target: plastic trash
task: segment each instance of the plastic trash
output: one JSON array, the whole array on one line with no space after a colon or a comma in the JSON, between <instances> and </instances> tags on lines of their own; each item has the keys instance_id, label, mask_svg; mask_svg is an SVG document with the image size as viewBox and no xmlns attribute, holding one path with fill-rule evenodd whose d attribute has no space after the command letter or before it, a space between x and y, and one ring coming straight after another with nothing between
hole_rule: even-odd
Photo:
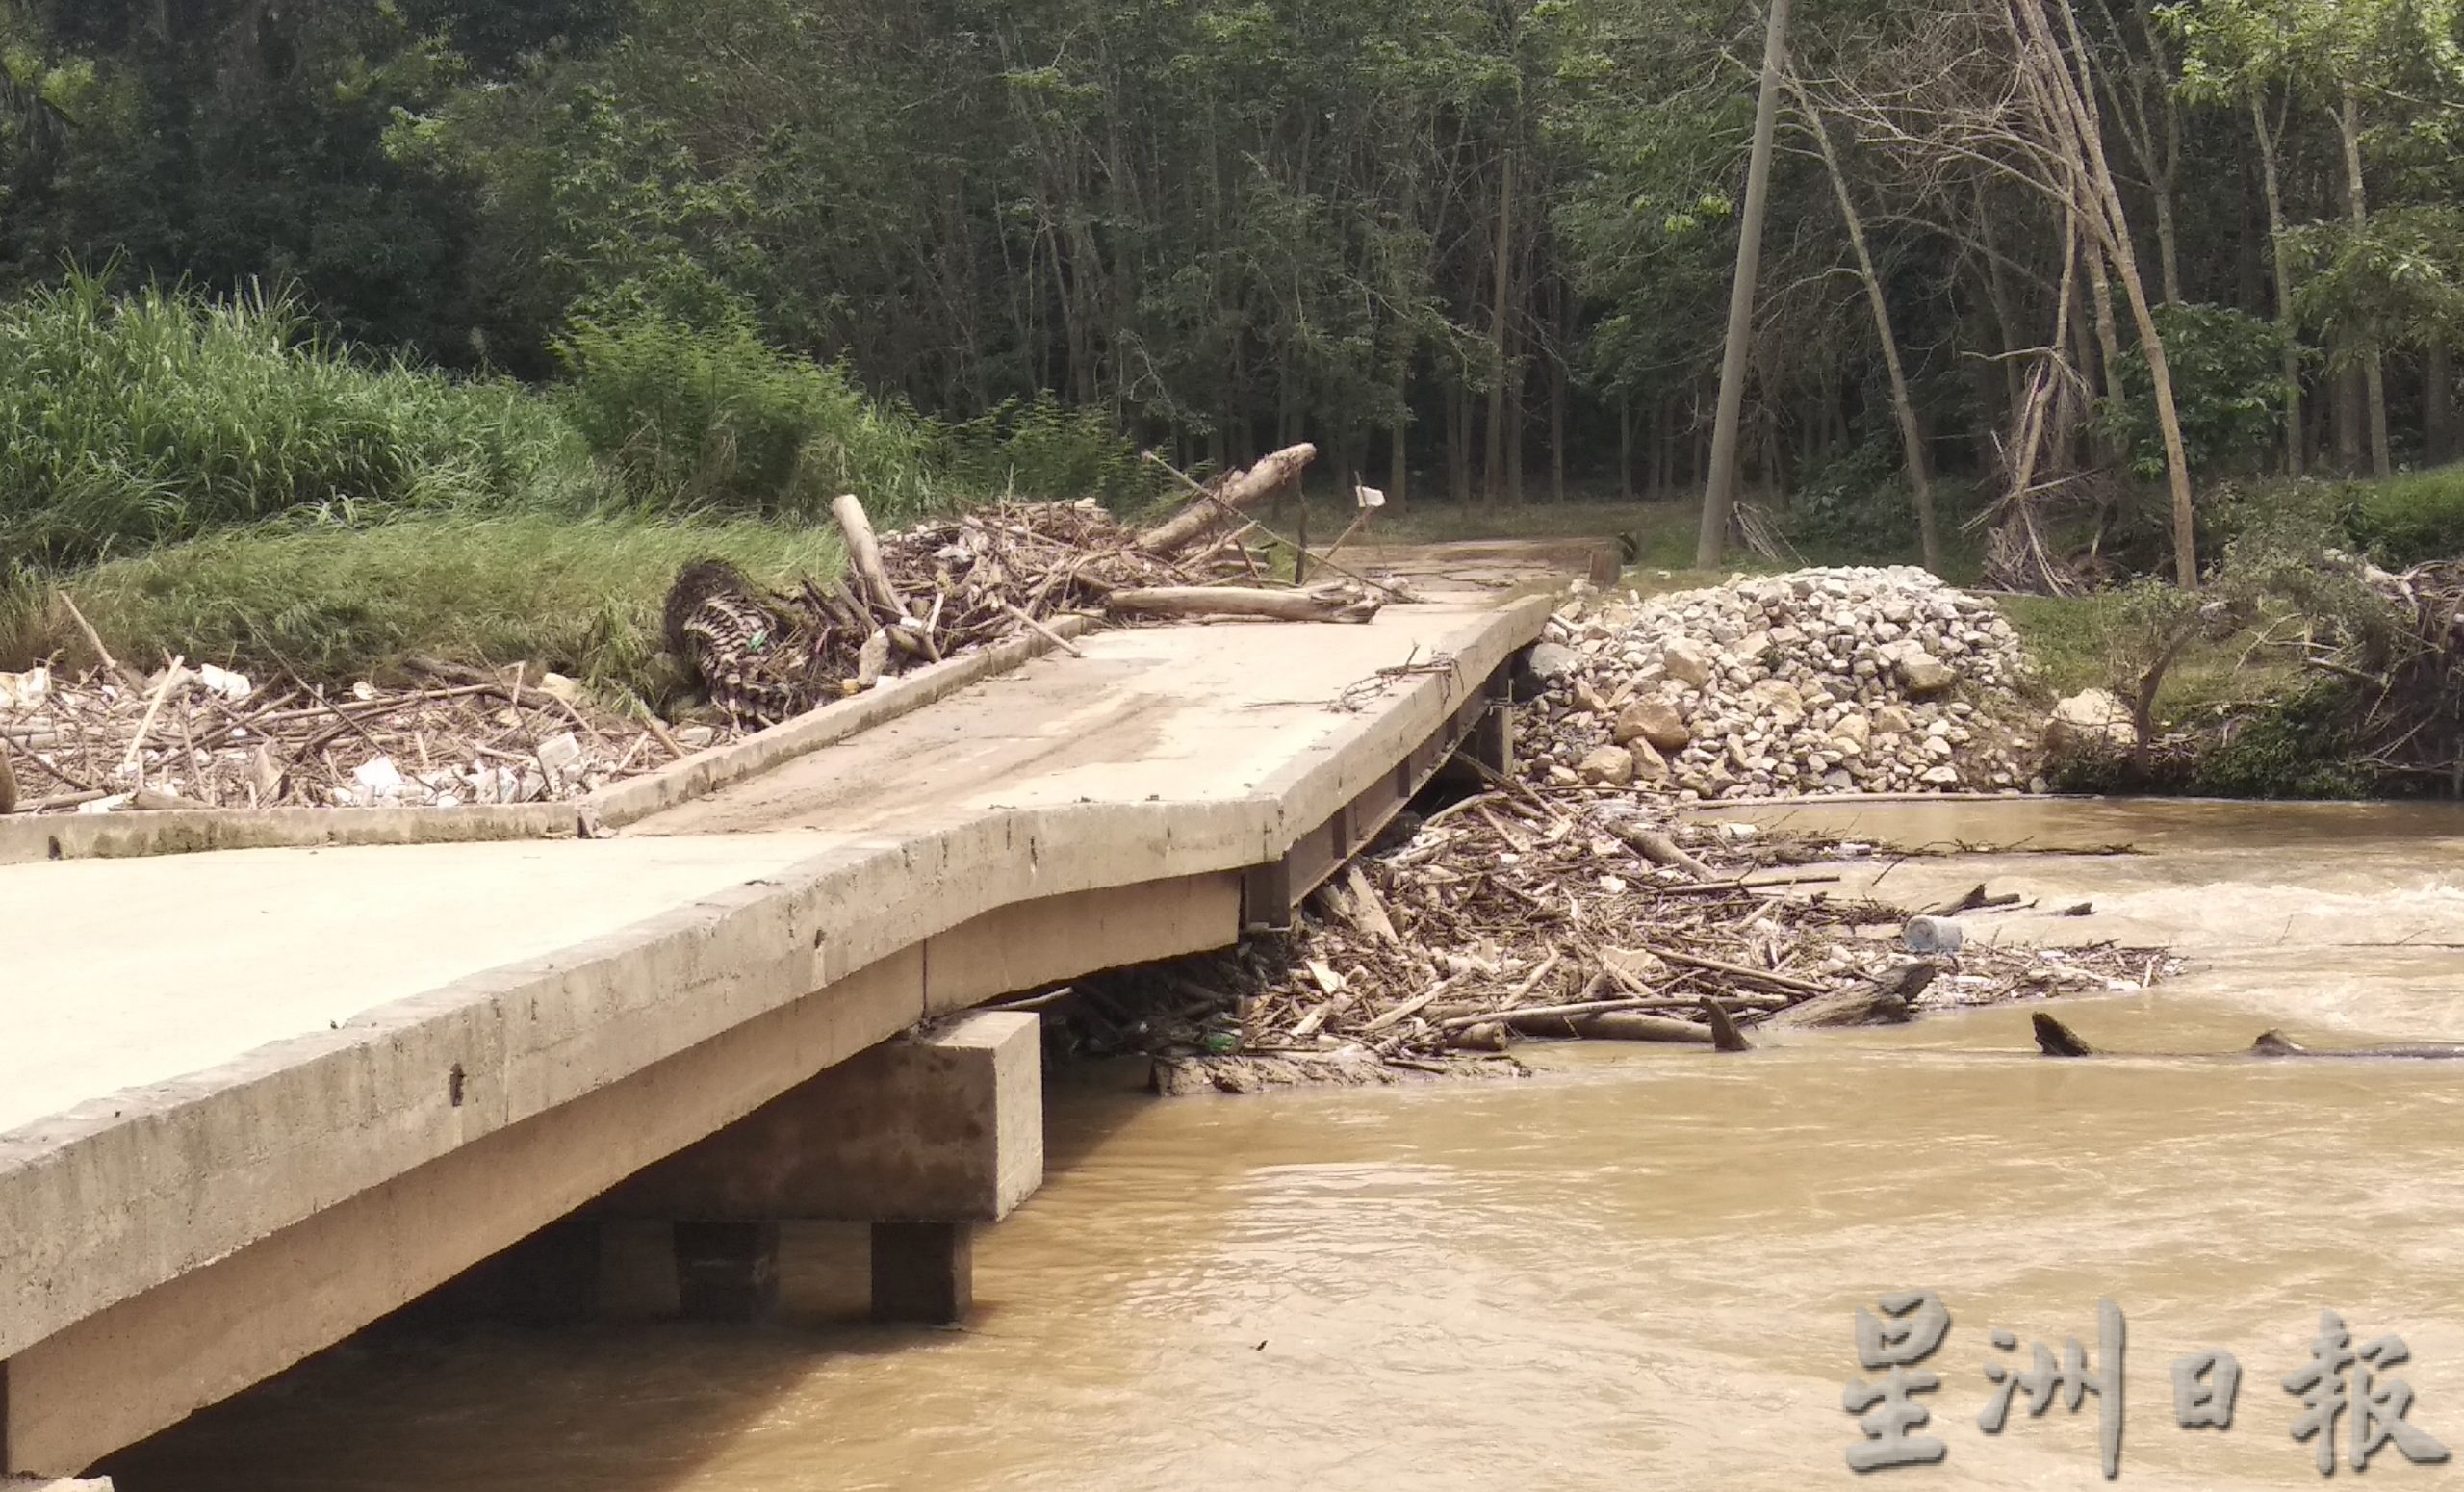
<instances>
[{"instance_id":1,"label":"plastic trash","mask_svg":"<svg viewBox=\"0 0 2464 1492\"><path fill-rule=\"evenodd\" d=\"M1918 954L1954 954L1964 946L1964 929L1956 918L1947 916L1920 915L1910 919L1903 928L1903 941L1911 952Z\"/></svg>"},{"instance_id":2,"label":"plastic trash","mask_svg":"<svg viewBox=\"0 0 2464 1492\"><path fill-rule=\"evenodd\" d=\"M572 732L565 732L540 740L533 751L542 773L551 784L559 784L570 776L578 774L583 755L579 741Z\"/></svg>"},{"instance_id":3,"label":"plastic trash","mask_svg":"<svg viewBox=\"0 0 2464 1492\"><path fill-rule=\"evenodd\" d=\"M379 756L354 768L352 776L360 799L373 806L398 802L402 795L405 780L390 757Z\"/></svg>"},{"instance_id":4,"label":"plastic trash","mask_svg":"<svg viewBox=\"0 0 2464 1492\"><path fill-rule=\"evenodd\" d=\"M0 708L27 708L47 698L50 692L51 678L48 668L39 666L21 673L0 672Z\"/></svg>"},{"instance_id":5,"label":"plastic trash","mask_svg":"<svg viewBox=\"0 0 2464 1492\"><path fill-rule=\"evenodd\" d=\"M210 692L227 701L236 702L246 699L253 691L252 682L247 676L210 664L200 664L195 671L196 680Z\"/></svg>"}]
</instances>

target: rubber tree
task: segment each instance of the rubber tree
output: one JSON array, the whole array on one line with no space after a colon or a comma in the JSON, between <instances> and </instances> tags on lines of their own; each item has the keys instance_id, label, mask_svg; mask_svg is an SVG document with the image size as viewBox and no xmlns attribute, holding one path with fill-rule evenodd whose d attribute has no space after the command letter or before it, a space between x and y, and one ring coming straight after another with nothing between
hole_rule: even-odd
<instances>
[{"instance_id":1,"label":"rubber tree","mask_svg":"<svg viewBox=\"0 0 2464 1492\"><path fill-rule=\"evenodd\" d=\"M1791 74L1786 80L1791 98L1802 115L1805 129L1816 143L1853 252L1885 361L1895 423L1901 437L1906 473L1918 524L1922 561L1927 571L1941 574L1942 558L1937 513L1921 424L1907 381L1885 286L1870 252L1862 218L1821 111Z\"/></svg>"},{"instance_id":2,"label":"rubber tree","mask_svg":"<svg viewBox=\"0 0 2464 1492\"><path fill-rule=\"evenodd\" d=\"M1747 362L1779 101L1785 60L1789 0L1768 0L1764 51L1725 339L1715 424L1696 555L1697 568L1713 569L1722 563L1737 488L1737 450Z\"/></svg>"}]
</instances>

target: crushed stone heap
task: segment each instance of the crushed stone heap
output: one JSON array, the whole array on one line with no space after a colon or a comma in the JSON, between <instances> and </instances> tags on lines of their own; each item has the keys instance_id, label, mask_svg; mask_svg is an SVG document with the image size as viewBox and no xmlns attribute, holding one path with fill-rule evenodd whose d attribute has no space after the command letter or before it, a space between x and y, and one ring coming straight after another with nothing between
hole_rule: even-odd
<instances>
[{"instance_id":1,"label":"crushed stone heap","mask_svg":"<svg viewBox=\"0 0 2464 1492\"><path fill-rule=\"evenodd\" d=\"M1581 590L1552 620L1530 661L1542 690L1522 714L1521 769L1536 785L1629 787L1703 801L1804 794L2041 790L2031 778L2037 721L2015 692L2027 667L2016 633L1995 606L1913 567L1812 569L1642 600Z\"/></svg>"}]
</instances>

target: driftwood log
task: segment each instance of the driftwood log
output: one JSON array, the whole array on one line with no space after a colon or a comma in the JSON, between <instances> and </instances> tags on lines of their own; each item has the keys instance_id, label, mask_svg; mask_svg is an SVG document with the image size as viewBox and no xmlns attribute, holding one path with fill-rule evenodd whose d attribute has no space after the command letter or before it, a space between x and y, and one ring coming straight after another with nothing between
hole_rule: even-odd
<instances>
[{"instance_id":1,"label":"driftwood log","mask_svg":"<svg viewBox=\"0 0 2464 1492\"><path fill-rule=\"evenodd\" d=\"M1165 586L1117 590L1105 599L1106 610L1120 615L1253 617L1296 621L1367 621L1379 608L1376 601L1335 586L1285 592L1227 586Z\"/></svg>"},{"instance_id":2,"label":"driftwood log","mask_svg":"<svg viewBox=\"0 0 2464 1492\"><path fill-rule=\"evenodd\" d=\"M1769 1017L1767 1024L1785 1027L1831 1027L1905 1023L1913 1018L1915 1000L1940 972L1930 963L1912 961L1866 984L1817 995Z\"/></svg>"},{"instance_id":3,"label":"driftwood log","mask_svg":"<svg viewBox=\"0 0 2464 1492\"><path fill-rule=\"evenodd\" d=\"M1137 547L1158 555L1172 556L1228 522L1237 512L1255 505L1295 480L1318 453L1314 445L1304 443L1269 454L1246 471L1234 476L1214 492L1199 499L1168 520L1138 536Z\"/></svg>"},{"instance_id":4,"label":"driftwood log","mask_svg":"<svg viewBox=\"0 0 2464 1492\"><path fill-rule=\"evenodd\" d=\"M873 603L899 618L909 616L904 604L885 566L878 538L860 501L855 494L844 494L834 501L833 511L845 538L850 565L863 581Z\"/></svg>"}]
</instances>

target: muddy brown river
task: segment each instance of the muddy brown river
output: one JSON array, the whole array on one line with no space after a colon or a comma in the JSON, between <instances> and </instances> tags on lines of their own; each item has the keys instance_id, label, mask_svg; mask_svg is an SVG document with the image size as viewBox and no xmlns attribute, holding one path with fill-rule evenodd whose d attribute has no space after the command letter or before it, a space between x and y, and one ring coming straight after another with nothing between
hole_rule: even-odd
<instances>
[{"instance_id":1,"label":"muddy brown river","mask_svg":"<svg viewBox=\"0 0 2464 1492\"><path fill-rule=\"evenodd\" d=\"M1158 1102L1088 1085L1054 1091L1049 1181L1023 1210L978 1241L978 1317L962 1331L881 1330L844 1319L861 1258L827 1229L801 1239L792 1322L766 1327L635 1326L367 1337L130 1453L110 1468L123 1492L942 1489L1809 1487L1855 1482L1842 1456L1862 1438L1840 1395L1861 1378L1853 1314L1894 1291L1936 1290L1951 1314L1926 1403L1944 1459L1881 1473L1883 1484L2005 1489L2100 1486L2098 1397L1983 1433L1989 1362L2026 1368L2031 1344L2078 1337L2098 1371L2098 1301L2112 1300L2127 1325L2120 1479L2144 1487L2292 1487L2320 1479L2282 1379L2308 1361L2323 1308L2341 1311L2356 1347L2392 1332L2409 1348L2410 1423L2464 1454L2464 1063L2271 1061L2220 1056L2274 1025L2309 1044L2464 1036L2464 815L2449 809L2007 804L1894 806L1761 813L1886 841L2070 847L2130 842L2145 853L2102 859L2029 853L1873 862L1855 876L1908 903L1946 898L1981 880L2053 906L2092 899L2086 920L2019 913L1974 919L1972 936L2169 940L2198 963L2155 992L2067 999L2053 1008L2111 1058L2064 1062L2033 1056L2024 1008L1935 1016L1902 1029L1820 1035L1725 1060L1701 1051L1555 1049L1530 1082ZM2177 1428L2169 1364L2206 1348L2232 1351L2244 1371L2230 1429ZM2369 1469L2398 1486L2464 1480L2464 1464L2412 1465L2389 1443ZM2350 1415L2334 1426L2341 1474L2350 1477Z\"/></svg>"}]
</instances>

